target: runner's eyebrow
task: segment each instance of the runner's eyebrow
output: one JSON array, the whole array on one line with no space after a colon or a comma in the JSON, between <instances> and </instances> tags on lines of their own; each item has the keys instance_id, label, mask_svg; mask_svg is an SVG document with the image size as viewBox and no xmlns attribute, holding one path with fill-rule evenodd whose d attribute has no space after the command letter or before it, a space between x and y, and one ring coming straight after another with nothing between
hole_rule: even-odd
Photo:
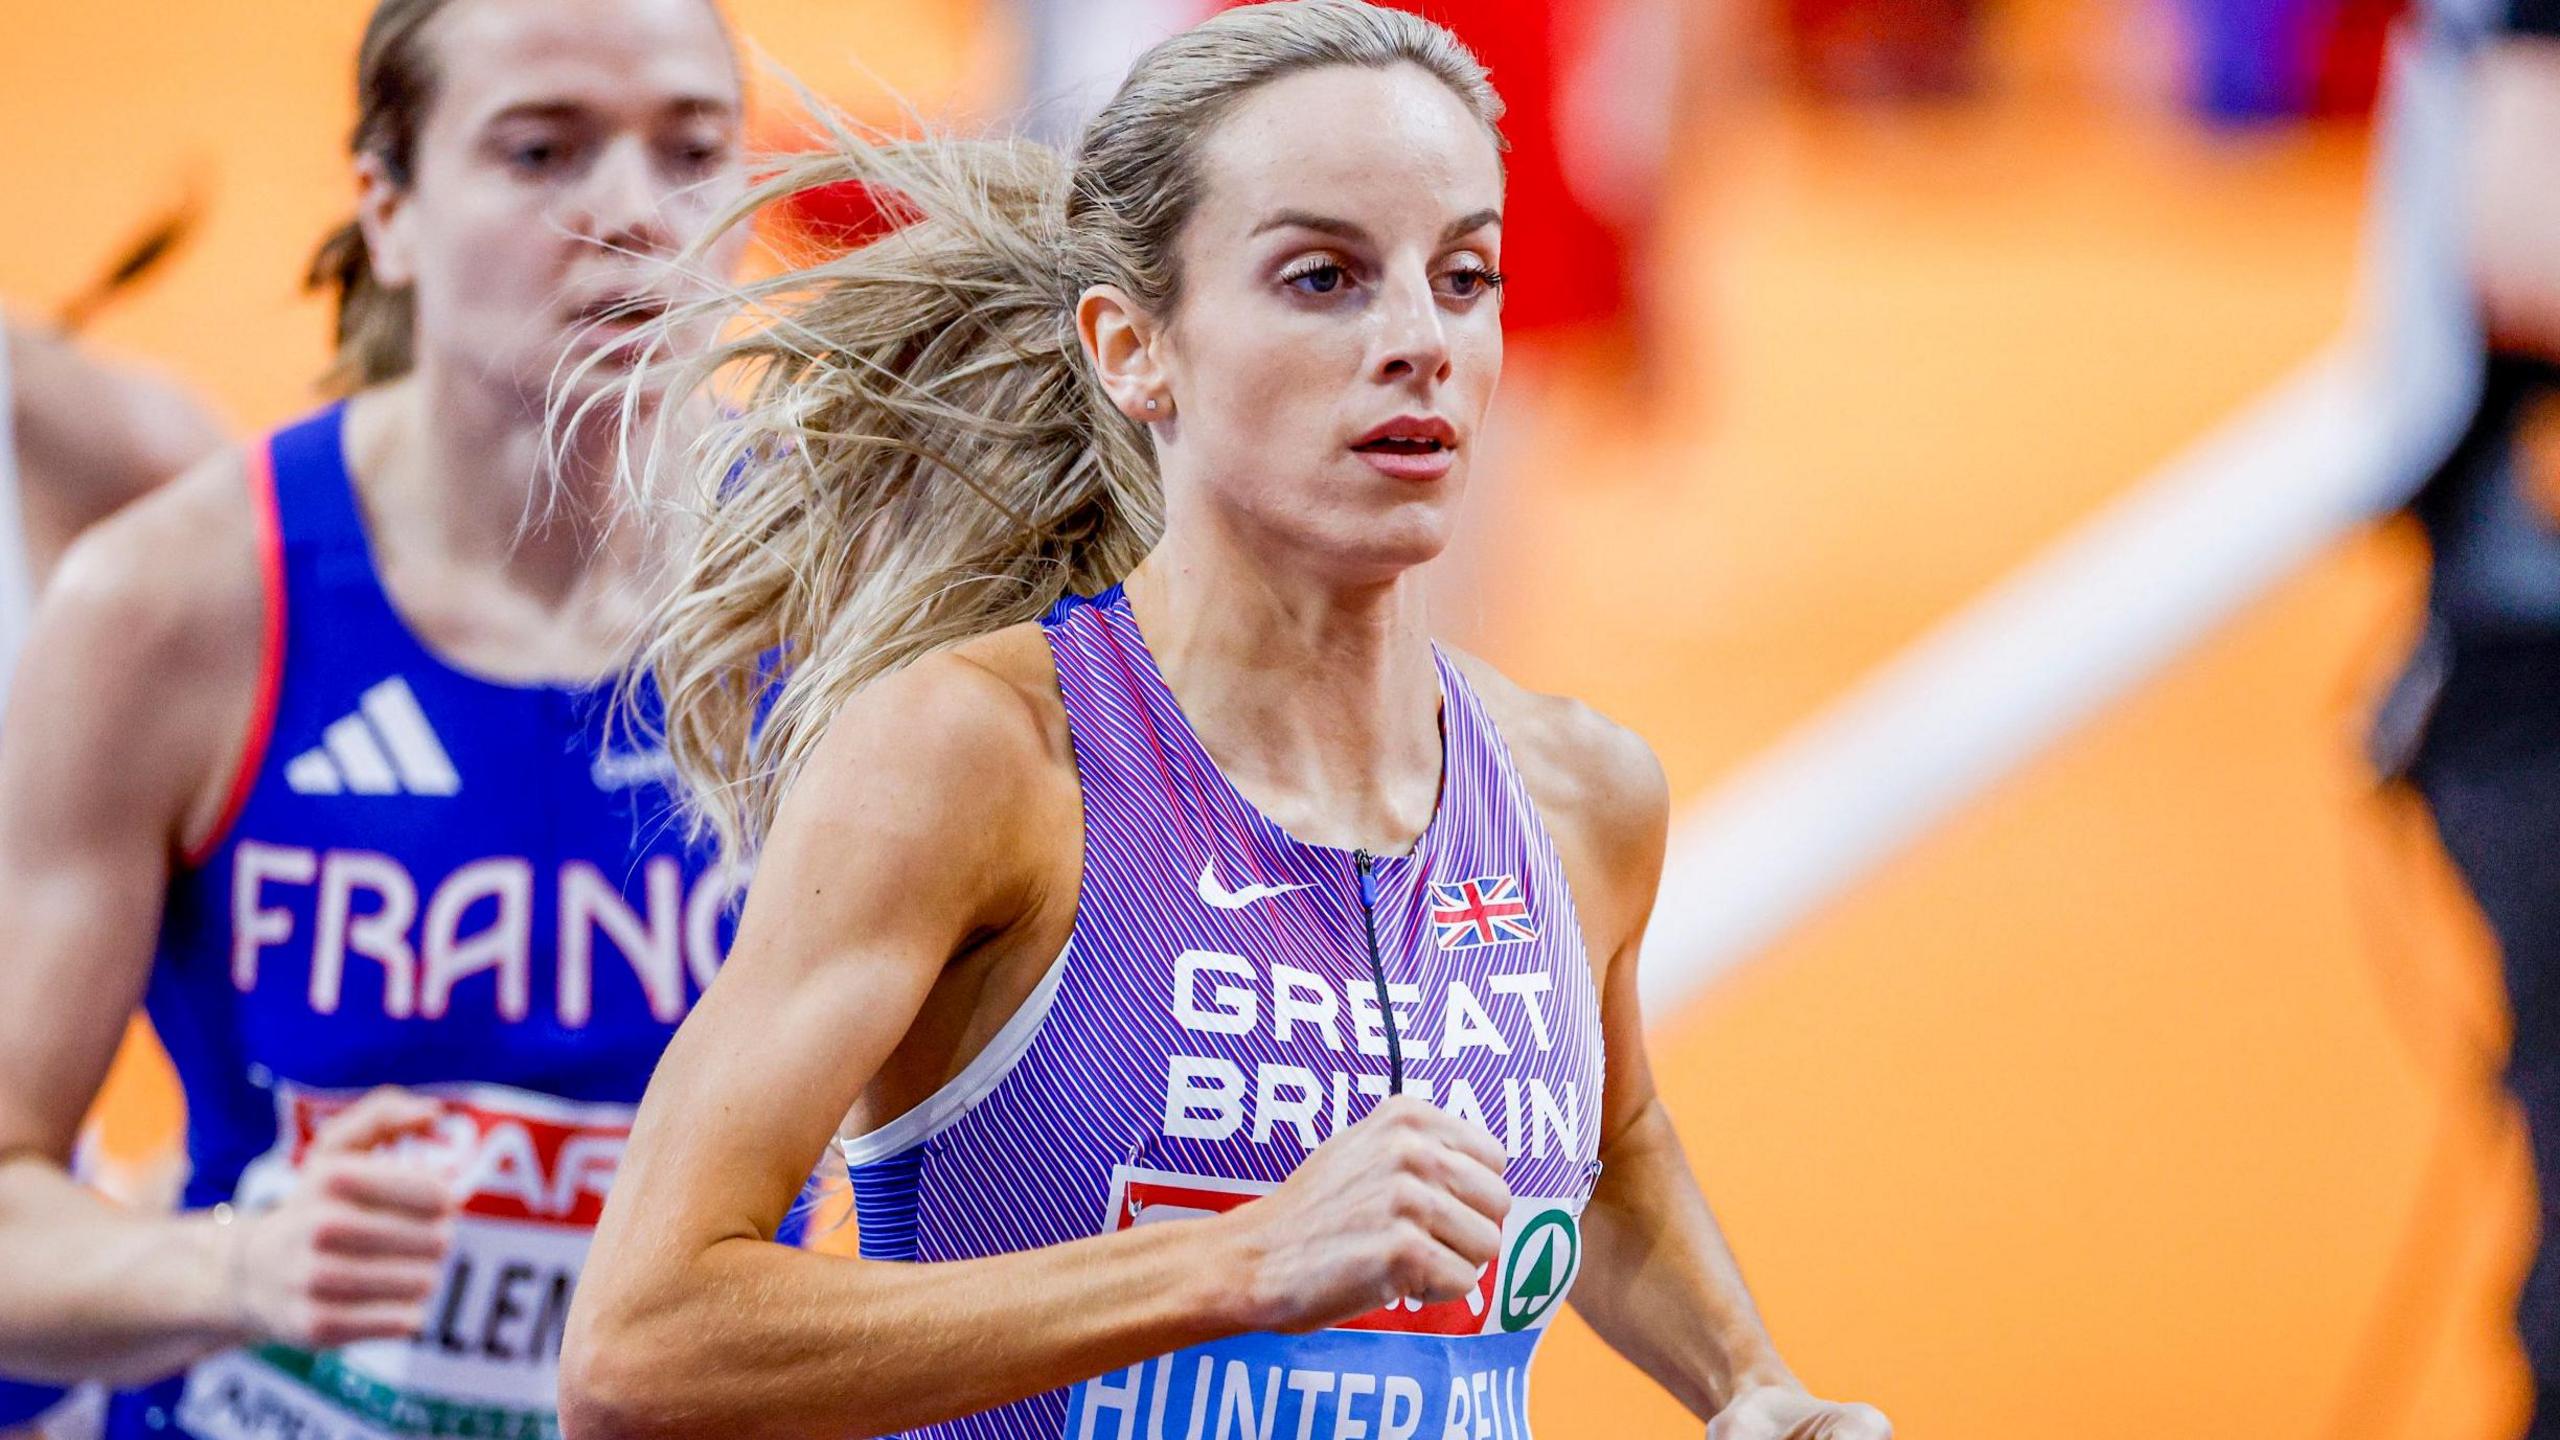
<instances>
[{"instance_id":1,"label":"runner's eyebrow","mask_svg":"<svg viewBox=\"0 0 2560 1440\"><path fill-rule=\"evenodd\" d=\"M1278 229L1301 228L1364 244L1370 241L1369 233L1356 222L1313 212L1292 209L1279 211L1264 220L1251 234L1256 236ZM1503 217L1499 209L1487 208L1473 212L1454 221L1442 231L1440 239L1445 244L1478 229L1501 226Z\"/></svg>"},{"instance_id":2,"label":"runner's eyebrow","mask_svg":"<svg viewBox=\"0 0 2560 1440\"><path fill-rule=\"evenodd\" d=\"M1282 210L1265 219L1252 233L1257 236L1278 229L1299 228L1332 235L1355 242L1366 243L1369 238L1365 229L1351 221L1299 210Z\"/></svg>"},{"instance_id":3,"label":"runner's eyebrow","mask_svg":"<svg viewBox=\"0 0 2560 1440\"><path fill-rule=\"evenodd\" d=\"M597 114L595 107L578 101L560 100L516 102L494 112L483 122L484 126L494 126L514 121L573 122ZM740 109L734 102L712 95L690 95L672 98L661 107L661 118L681 119L734 117Z\"/></svg>"}]
</instances>

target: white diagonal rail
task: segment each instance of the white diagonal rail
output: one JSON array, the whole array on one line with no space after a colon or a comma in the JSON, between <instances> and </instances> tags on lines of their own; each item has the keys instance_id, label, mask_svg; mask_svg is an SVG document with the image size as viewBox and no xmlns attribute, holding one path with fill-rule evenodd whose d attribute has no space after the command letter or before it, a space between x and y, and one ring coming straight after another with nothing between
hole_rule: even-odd
<instances>
[{"instance_id":1,"label":"white diagonal rail","mask_svg":"<svg viewBox=\"0 0 2560 1440\"><path fill-rule=\"evenodd\" d=\"M2459 433L2478 387L2478 347L2453 243L2463 96L2459 58L2440 46L2411 42L2395 55L2372 222L2366 305L2357 338L2315 360L1919 640L1678 818L1644 966L1645 1003L1667 1014L2172 659L2354 527L2405 499Z\"/></svg>"}]
</instances>

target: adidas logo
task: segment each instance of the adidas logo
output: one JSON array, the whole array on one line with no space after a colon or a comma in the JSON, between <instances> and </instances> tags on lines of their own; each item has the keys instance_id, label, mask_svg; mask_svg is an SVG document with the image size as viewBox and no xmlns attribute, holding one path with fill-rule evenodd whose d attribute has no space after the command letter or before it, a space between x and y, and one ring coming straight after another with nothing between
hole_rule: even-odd
<instances>
[{"instance_id":1,"label":"adidas logo","mask_svg":"<svg viewBox=\"0 0 2560 1440\"><path fill-rule=\"evenodd\" d=\"M394 675L363 693L357 711L334 722L323 731L323 744L294 757L285 767L285 783L293 793L308 795L334 794L448 796L459 793L460 777L404 678Z\"/></svg>"}]
</instances>

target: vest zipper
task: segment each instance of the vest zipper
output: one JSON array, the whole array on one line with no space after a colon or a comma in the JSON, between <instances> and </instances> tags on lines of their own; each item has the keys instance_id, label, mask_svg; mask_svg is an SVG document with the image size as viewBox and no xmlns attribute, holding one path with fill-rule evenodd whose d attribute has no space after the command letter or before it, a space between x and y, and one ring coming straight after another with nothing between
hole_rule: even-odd
<instances>
[{"instance_id":1,"label":"vest zipper","mask_svg":"<svg viewBox=\"0 0 2560 1440\"><path fill-rule=\"evenodd\" d=\"M1389 988L1377 931L1375 859L1365 848L1353 852L1371 971L1385 1035L1390 1066L1390 1095L1401 1094L1405 1087L1405 1075L1398 1027L1390 999Z\"/></svg>"}]
</instances>

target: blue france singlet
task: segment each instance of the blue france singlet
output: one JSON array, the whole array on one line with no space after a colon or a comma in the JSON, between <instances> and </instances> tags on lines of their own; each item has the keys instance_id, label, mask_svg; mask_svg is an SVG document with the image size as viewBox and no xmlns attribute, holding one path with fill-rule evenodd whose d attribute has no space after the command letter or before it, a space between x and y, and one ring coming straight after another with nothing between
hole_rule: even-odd
<instances>
[{"instance_id":1,"label":"blue france singlet","mask_svg":"<svg viewBox=\"0 0 2560 1440\"><path fill-rule=\"evenodd\" d=\"M463 1204L454 1250L420 1336L313 1354L276 1345L221 1354L157 1388L117 1397L108 1426L112 1440L187 1434L207 1440L371 1440L400 1436L556 1436L555 1364L569 1296L637 1103L660 1053L722 958L740 875L708 866L675 824L662 753L636 748L607 687L564 688L497 683L446 664L408 629L381 585L343 451L342 406L279 433L265 446L252 488L264 518L268 627L261 701L226 825L172 880L146 1007L181 1076L188 1112L186 1206L269 1204L286 1190L317 1125L371 1087L391 1083L432 1093L447 1107L441 1132L415 1148L450 1175Z\"/></svg>"}]
</instances>

